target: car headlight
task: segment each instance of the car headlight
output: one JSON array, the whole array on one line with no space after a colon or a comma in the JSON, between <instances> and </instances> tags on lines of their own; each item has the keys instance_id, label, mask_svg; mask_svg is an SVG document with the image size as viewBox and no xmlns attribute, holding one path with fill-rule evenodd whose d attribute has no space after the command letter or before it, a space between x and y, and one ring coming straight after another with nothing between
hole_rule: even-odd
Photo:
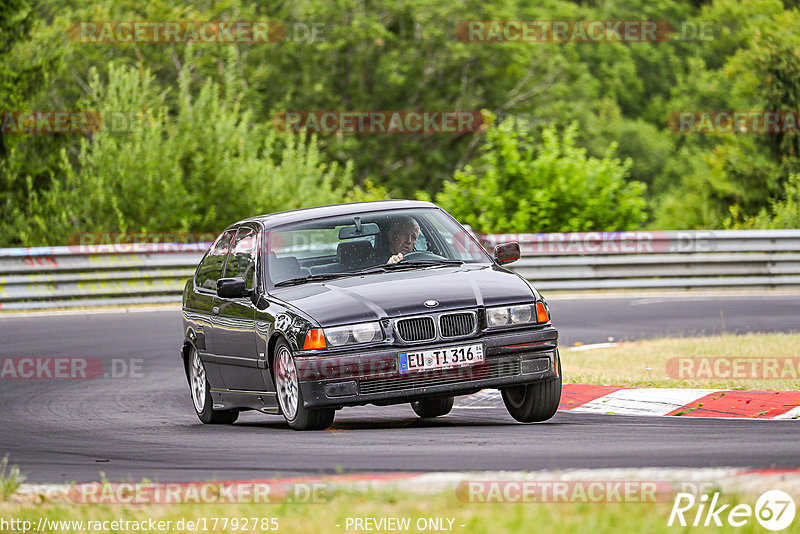
<instances>
[{"instance_id":1,"label":"car headlight","mask_svg":"<svg viewBox=\"0 0 800 534\"><path fill-rule=\"evenodd\" d=\"M506 326L537 322L537 312L535 304L523 304L525 305L504 306L487 308L486 312L487 326L491 328L494 327Z\"/></svg>"},{"instance_id":2,"label":"car headlight","mask_svg":"<svg viewBox=\"0 0 800 534\"><path fill-rule=\"evenodd\" d=\"M329 328L324 328L325 336L329 345L333 347L341 346L351 344L360 344L379 341L383 340L383 332L379 322L370 322Z\"/></svg>"}]
</instances>

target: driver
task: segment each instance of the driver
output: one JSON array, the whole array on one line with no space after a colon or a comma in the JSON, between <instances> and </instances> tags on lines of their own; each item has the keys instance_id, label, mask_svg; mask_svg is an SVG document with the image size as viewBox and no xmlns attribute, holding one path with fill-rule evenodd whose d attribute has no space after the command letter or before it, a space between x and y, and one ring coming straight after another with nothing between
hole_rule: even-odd
<instances>
[{"instance_id":1,"label":"driver","mask_svg":"<svg viewBox=\"0 0 800 534\"><path fill-rule=\"evenodd\" d=\"M420 227L418 223L413 217L407 216L401 216L394 220L390 226L387 235L390 256L386 263L393 264L400 262L405 255L413 251L420 231Z\"/></svg>"}]
</instances>

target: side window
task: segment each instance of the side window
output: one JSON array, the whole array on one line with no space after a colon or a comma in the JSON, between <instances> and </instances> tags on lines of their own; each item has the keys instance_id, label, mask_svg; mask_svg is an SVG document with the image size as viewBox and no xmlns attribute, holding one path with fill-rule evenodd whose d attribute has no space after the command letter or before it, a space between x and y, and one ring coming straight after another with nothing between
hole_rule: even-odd
<instances>
[{"instance_id":1,"label":"side window","mask_svg":"<svg viewBox=\"0 0 800 534\"><path fill-rule=\"evenodd\" d=\"M229 230L222 234L200 265L195 276L195 284L205 289L216 291L216 281L221 277L232 239L235 234L235 230Z\"/></svg>"},{"instance_id":2,"label":"side window","mask_svg":"<svg viewBox=\"0 0 800 534\"><path fill-rule=\"evenodd\" d=\"M225 271L225 277L240 277L246 280L248 289L254 288L256 230L249 227L241 227L238 232Z\"/></svg>"}]
</instances>

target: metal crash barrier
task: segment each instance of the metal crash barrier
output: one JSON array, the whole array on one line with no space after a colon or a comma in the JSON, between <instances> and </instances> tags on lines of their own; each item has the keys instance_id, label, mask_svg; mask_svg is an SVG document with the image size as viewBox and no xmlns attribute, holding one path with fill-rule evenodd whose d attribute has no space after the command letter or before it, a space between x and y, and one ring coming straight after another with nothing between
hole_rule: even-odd
<instances>
[{"instance_id":1,"label":"metal crash barrier","mask_svg":"<svg viewBox=\"0 0 800 534\"><path fill-rule=\"evenodd\" d=\"M800 230L696 231L644 231L481 235L484 246L490 250L497 244L508 241L520 242L522 258L509 266L543 290L667 289L778 288L800 287Z\"/></svg>"},{"instance_id":2,"label":"metal crash barrier","mask_svg":"<svg viewBox=\"0 0 800 534\"><path fill-rule=\"evenodd\" d=\"M178 302L186 280L191 276L210 243L172 244L156 243L123 244L0 249L0 311L63 307L137 304Z\"/></svg>"},{"instance_id":3,"label":"metal crash barrier","mask_svg":"<svg viewBox=\"0 0 800 534\"><path fill-rule=\"evenodd\" d=\"M661 289L800 288L800 230L745 230L739 231L648 231L478 235L489 252L499 243L514 241L520 242L522 258L509 266L544 291L567 290ZM0 249L0 311L82 306L178 303L186 279L191 277L209 242L184 244L124 244Z\"/></svg>"}]
</instances>

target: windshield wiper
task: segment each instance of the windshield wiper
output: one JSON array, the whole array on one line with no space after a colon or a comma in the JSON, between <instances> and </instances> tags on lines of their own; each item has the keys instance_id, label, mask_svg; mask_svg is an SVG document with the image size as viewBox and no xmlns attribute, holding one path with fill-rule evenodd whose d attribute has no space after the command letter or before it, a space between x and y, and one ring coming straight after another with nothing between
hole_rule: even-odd
<instances>
[{"instance_id":1,"label":"windshield wiper","mask_svg":"<svg viewBox=\"0 0 800 534\"><path fill-rule=\"evenodd\" d=\"M461 265L465 262L455 259L441 259L439 260L408 260L392 264L384 264L356 271L350 272L321 273L300 277L293 278L278 282L273 285L277 287L301 284L308 282L329 280L337 278L357 276L380 273L389 270L395 270L412 269L422 267L457 265Z\"/></svg>"},{"instance_id":2,"label":"windshield wiper","mask_svg":"<svg viewBox=\"0 0 800 534\"><path fill-rule=\"evenodd\" d=\"M281 281L274 284L275 287L294 285L308 282L328 280L343 277L352 276L358 273L349 273L340 272L336 273L321 273L300 277L293 278Z\"/></svg>"},{"instance_id":3,"label":"windshield wiper","mask_svg":"<svg viewBox=\"0 0 800 534\"><path fill-rule=\"evenodd\" d=\"M393 264L383 264L376 266L367 268L350 273L356 275L364 275L385 272L388 270L396 270L409 269L421 267L441 266L454 265L460 265L464 263L462 260L450 259L442 259L440 260L409 260L403 261Z\"/></svg>"}]
</instances>

